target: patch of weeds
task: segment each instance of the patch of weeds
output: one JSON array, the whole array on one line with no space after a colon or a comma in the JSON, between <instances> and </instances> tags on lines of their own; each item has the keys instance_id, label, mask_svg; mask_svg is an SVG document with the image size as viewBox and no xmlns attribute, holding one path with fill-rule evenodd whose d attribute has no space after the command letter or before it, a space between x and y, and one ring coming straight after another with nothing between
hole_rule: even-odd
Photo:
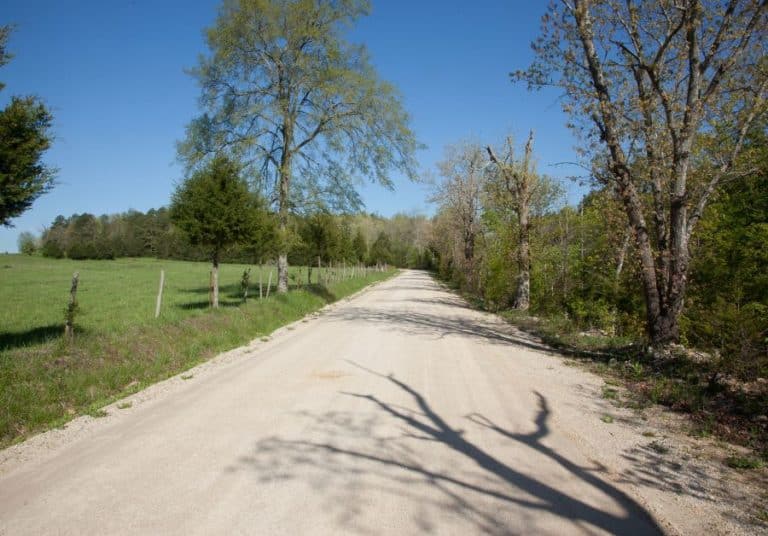
<instances>
[{"instance_id":1,"label":"patch of weeds","mask_svg":"<svg viewBox=\"0 0 768 536\"><path fill-rule=\"evenodd\" d=\"M268 337L263 337L259 340L261 340L261 342L266 342L270 341L270 338Z\"/></svg>"},{"instance_id":2,"label":"patch of weeds","mask_svg":"<svg viewBox=\"0 0 768 536\"><path fill-rule=\"evenodd\" d=\"M759 459L746 456L730 456L725 460L725 464L731 468L748 470L746 469L758 469L763 466L763 462Z\"/></svg>"},{"instance_id":3,"label":"patch of weeds","mask_svg":"<svg viewBox=\"0 0 768 536\"><path fill-rule=\"evenodd\" d=\"M656 434L652 431L645 431L641 434L645 437L655 437Z\"/></svg>"},{"instance_id":4,"label":"patch of weeds","mask_svg":"<svg viewBox=\"0 0 768 536\"><path fill-rule=\"evenodd\" d=\"M756 518L760 521L764 523L768 523L768 510L761 510L756 514Z\"/></svg>"},{"instance_id":5,"label":"patch of weeds","mask_svg":"<svg viewBox=\"0 0 768 536\"><path fill-rule=\"evenodd\" d=\"M132 407L132 402L128 401L128 402L121 403L116 406L119 409L127 409Z\"/></svg>"},{"instance_id":6,"label":"patch of weeds","mask_svg":"<svg viewBox=\"0 0 768 536\"><path fill-rule=\"evenodd\" d=\"M609 424L614 422L614 418L610 415L606 414L601 417L601 421Z\"/></svg>"},{"instance_id":7,"label":"patch of weeds","mask_svg":"<svg viewBox=\"0 0 768 536\"><path fill-rule=\"evenodd\" d=\"M712 436L714 432L716 424L716 418L710 415L696 421L690 432L690 436L701 438L707 438Z\"/></svg>"},{"instance_id":8,"label":"patch of weeds","mask_svg":"<svg viewBox=\"0 0 768 536\"><path fill-rule=\"evenodd\" d=\"M627 374L633 379L637 380L642 379L645 375L645 370L643 364L638 361L630 361L632 362L627 362L625 366Z\"/></svg>"},{"instance_id":9,"label":"patch of weeds","mask_svg":"<svg viewBox=\"0 0 768 536\"><path fill-rule=\"evenodd\" d=\"M108 416L108 412L100 408L96 409L94 409L89 411L87 414L92 417L95 418L102 418Z\"/></svg>"},{"instance_id":10,"label":"patch of weeds","mask_svg":"<svg viewBox=\"0 0 768 536\"><path fill-rule=\"evenodd\" d=\"M659 454L667 454L670 449L659 441L655 440L648 444L647 446L655 452Z\"/></svg>"},{"instance_id":11,"label":"patch of weeds","mask_svg":"<svg viewBox=\"0 0 768 536\"><path fill-rule=\"evenodd\" d=\"M618 398L618 390L614 388L606 386L603 386L602 391L602 398L607 399L614 400Z\"/></svg>"},{"instance_id":12,"label":"patch of weeds","mask_svg":"<svg viewBox=\"0 0 768 536\"><path fill-rule=\"evenodd\" d=\"M186 375L182 375L180 378L183 380L189 380L193 378L194 376L193 374L190 374Z\"/></svg>"}]
</instances>

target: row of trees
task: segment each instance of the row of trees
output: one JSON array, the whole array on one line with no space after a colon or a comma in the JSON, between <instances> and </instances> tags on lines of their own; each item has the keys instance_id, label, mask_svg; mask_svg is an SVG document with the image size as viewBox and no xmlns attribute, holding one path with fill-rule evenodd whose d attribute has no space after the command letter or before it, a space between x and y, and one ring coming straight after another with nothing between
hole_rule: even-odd
<instances>
[{"instance_id":1,"label":"row of trees","mask_svg":"<svg viewBox=\"0 0 768 536\"><path fill-rule=\"evenodd\" d=\"M567 314L583 323L646 335L655 350L685 340L717 347L732 346L736 355L748 355L766 367L768 321L765 279L758 275L766 243L764 194L766 122L768 4L755 0L705 1L565 0L553 2L544 18L542 36L533 44L535 59L530 67L511 76L533 88L559 87L593 188L577 209L556 207L557 188L533 169L531 135L521 157L516 157L510 141L500 150L468 144L450 151L442 165L435 247L440 271L497 307L531 308L538 313Z\"/></svg>"},{"instance_id":2,"label":"row of trees","mask_svg":"<svg viewBox=\"0 0 768 536\"><path fill-rule=\"evenodd\" d=\"M166 207L145 212L133 211L111 215L76 214L69 217L59 216L38 237L27 231L19 234L19 251L26 254L39 254L53 258L90 259L112 259L120 257L147 257L202 261L212 260L212 248L201 243L193 244L189 233L184 231L173 221L171 211ZM304 215L292 215L289 222L290 249L289 260L294 265L316 265L318 258L323 265L342 262L430 268L432 256L428 248L431 237L431 222L426 216L397 214L389 218L363 213L340 215L322 211ZM276 215L256 208L254 212L255 226L250 232L242 234L243 238L218 249L220 262L260 263L273 261L277 256ZM206 216L195 221L198 225Z\"/></svg>"},{"instance_id":3,"label":"row of trees","mask_svg":"<svg viewBox=\"0 0 768 536\"><path fill-rule=\"evenodd\" d=\"M450 148L440 169L455 171L463 168L464 173L444 175L437 188L438 209L429 246L439 273L482 301L489 310L526 309L520 295L529 299L529 312L535 315L562 319L565 326L637 339L648 336L642 276L636 243L619 195L609 186L593 189L576 207L565 205L559 184L544 176L532 173L532 190L524 226L518 216L518 203L500 189L496 165L479 144L464 144ZM755 172L726 184L706 210L699 229L690 246L691 257L685 306L679 318L680 341L693 346L720 351L725 367L748 378L768 374L768 277L766 273L768 234L768 144L763 133L746 141ZM524 157L513 165L525 170Z\"/></svg>"}]
</instances>

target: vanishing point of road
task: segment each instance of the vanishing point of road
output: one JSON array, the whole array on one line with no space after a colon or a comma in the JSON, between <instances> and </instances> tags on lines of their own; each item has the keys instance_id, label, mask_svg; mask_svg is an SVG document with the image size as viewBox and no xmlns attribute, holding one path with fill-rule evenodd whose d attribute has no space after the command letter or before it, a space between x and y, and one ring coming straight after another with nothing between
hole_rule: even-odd
<instances>
[{"instance_id":1,"label":"vanishing point of road","mask_svg":"<svg viewBox=\"0 0 768 536\"><path fill-rule=\"evenodd\" d=\"M36 437L35 454L6 462L0 478L0 534L362 534L656 534L662 530L617 465L620 430L599 420L607 409L598 394L601 381L567 364L492 316L472 310L422 272L405 270L400 275L276 334L190 372L185 382L177 378L133 396L133 407L111 405L105 419L86 419L79 431L55 431Z\"/></svg>"}]
</instances>

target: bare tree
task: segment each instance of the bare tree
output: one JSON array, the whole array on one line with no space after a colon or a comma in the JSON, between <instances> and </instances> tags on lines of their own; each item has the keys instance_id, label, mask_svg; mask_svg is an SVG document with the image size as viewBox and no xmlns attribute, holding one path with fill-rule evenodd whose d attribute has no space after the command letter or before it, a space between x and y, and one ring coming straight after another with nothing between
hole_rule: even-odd
<instances>
[{"instance_id":1,"label":"bare tree","mask_svg":"<svg viewBox=\"0 0 768 536\"><path fill-rule=\"evenodd\" d=\"M530 289L531 267L530 241L531 223L531 204L536 187L538 177L533 168L532 156L534 135L532 130L527 140L522 161L515 160L514 146L510 137L507 141L503 155L500 159L489 145L486 149L491 161L496 167L498 180L494 184L508 196L512 209L517 217L518 230L517 255L517 282L513 308L521 310L528 310L530 306Z\"/></svg>"},{"instance_id":2,"label":"bare tree","mask_svg":"<svg viewBox=\"0 0 768 536\"><path fill-rule=\"evenodd\" d=\"M679 317L683 308L690 257L689 241L710 199L724 181L742 174L738 158L755 119L764 112L768 78L765 63L767 4L764 0L561 0L553 2L543 20L543 33L534 44L535 62L525 71L513 74L513 79L528 81L529 87L558 86L565 91L564 108L572 116L572 126L584 142L584 152L593 162L595 179L614 188L622 201L636 244L643 282L648 335L654 348L679 340Z\"/></svg>"},{"instance_id":3,"label":"bare tree","mask_svg":"<svg viewBox=\"0 0 768 536\"><path fill-rule=\"evenodd\" d=\"M442 180L435 185L431 200L439 205L440 209L450 216L453 230L457 235L461 252L454 257L460 259L469 289L477 290L476 245L478 235L480 231L480 221L481 199L486 164L484 160L481 146L466 142L447 147L444 160L437 164Z\"/></svg>"}]
</instances>

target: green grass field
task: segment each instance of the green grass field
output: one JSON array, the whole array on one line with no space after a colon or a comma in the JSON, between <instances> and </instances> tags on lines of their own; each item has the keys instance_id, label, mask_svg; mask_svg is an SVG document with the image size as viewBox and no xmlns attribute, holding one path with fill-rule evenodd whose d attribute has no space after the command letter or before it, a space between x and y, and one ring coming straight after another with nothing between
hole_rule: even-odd
<instances>
[{"instance_id":1,"label":"green grass field","mask_svg":"<svg viewBox=\"0 0 768 536\"><path fill-rule=\"evenodd\" d=\"M220 309L214 311L208 307L209 264L147 259L123 259L112 261L71 261L12 255L0 256L0 382L0 447L64 422L79 414L95 412L102 405L184 370L220 352L241 345L392 274L376 272L357 278L346 277L327 284L297 287L297 281L306 282L306 268L291 268L292 291L283 296L275 293L276 273L272 267L272 291L269 299L259 300L259 266L251 267L250 299L244 305L239 281L246 266L225 264L220 267ZM75 337L71 343L63 338L64 316L72 275L77 270L80 275ZM165 286L160 319L153 318L161 268L165 271ZM264 291L271 267L263 267ZM317 280L317 269L312 274L313 282Z\"/></svg>"}]
</instances>

